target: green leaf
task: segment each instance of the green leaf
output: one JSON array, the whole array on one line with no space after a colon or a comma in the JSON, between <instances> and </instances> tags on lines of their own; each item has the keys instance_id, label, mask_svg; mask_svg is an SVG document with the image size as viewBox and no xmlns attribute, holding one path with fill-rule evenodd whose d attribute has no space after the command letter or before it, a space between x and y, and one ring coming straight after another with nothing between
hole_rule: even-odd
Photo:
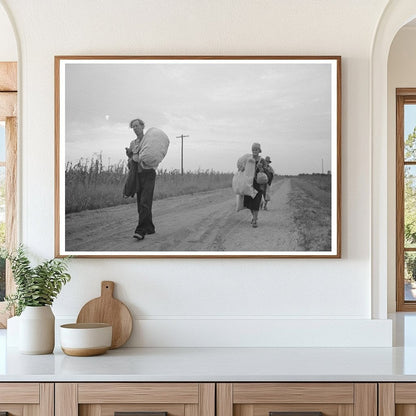
<instances>
[{"instance_id":1,"label":"green leaf","mask_svg":"<svg viewBox=\"0 0 416 416\"><path fill-rule=\"evenodd\" d=\"M25 306L36 306L51 305L63 287L71 278L70 274L67 272L69 258L45 260L42 264L32 267L28 258L22 245L20 245L15 251L9 252L1 249L0 256L9 260L16 285L16 293L10 295L5 298L8 310L14 309L16 315L20 315Z\"/></svg>"}]
</instances>

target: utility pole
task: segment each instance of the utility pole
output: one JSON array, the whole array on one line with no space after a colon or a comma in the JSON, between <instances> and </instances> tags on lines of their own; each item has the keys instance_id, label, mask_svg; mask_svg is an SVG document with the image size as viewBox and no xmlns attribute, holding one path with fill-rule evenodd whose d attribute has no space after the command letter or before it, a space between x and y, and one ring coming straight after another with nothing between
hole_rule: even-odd
<instances>
[{"instance_id":1,"label":"utility pole","mask_svg":"<svg viewBox=\"0 0 416 416\"><path fill-rule=\"evenodd\" d=\"M324 161L322 157L321 162L322 168L321 172L323 175L324 172L324 168L323 164L324 166Z\"/></svg>"},{"instance_id":2,"label":"utility pole","mask_svg":"<svg viewBox=\"0 0 416 416\"><path fill-rule=\"evenodd\" d=\"M181 138L181 174L182 176L184 172L183 169L183 140L185 137L189 137L189 135L183 135L183 134L179 136L176 136L176 138Z\"/></svg>"}]
</instances>

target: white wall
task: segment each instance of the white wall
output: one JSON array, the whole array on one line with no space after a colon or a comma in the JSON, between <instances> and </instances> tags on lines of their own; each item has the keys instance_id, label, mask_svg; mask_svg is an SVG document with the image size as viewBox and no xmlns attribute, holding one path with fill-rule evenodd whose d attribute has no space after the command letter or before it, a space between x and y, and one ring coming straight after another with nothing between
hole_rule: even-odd
<instances>
[{"instance_id":1,"label":"white wall","mask_svg":"<svg viewBox=\"0 0 416 416\"><path fill-rule=\"evenodd\" d=\"M72 279L54 305L55 314L62 320L72 320L86 301L99 295L100 281L106 279L117 282L116 296L126 303L137 320L135 334L129 345L387 345L391 343L390 323L386 320L387 304L385 296L377 299L377 319L372 321L371 235L370 58L374 34L387 0L298 0L289 2L285 0L201 0L118 0L70 0L0 0L11 11L21 42L21 106L20 110L21 202L21 240L38 257L52 257L54 252L54 86L53 55L147 55L226 54L313 55L341 55L343 60L342 167L342 259L272 259L268 260L220 259L73 259L71 269ZM6 29L0 24L0 33Z\"/></svg>"},{"instance_id":2,"label":"white wall","mask_svg":"<svg viewBox=\"0 0 416 416\"><path fill-rule=\"evenodd\" d=\"M388 226L389 243L388 248L389 255L388 272L389 291L388 302L388 306L389 312L394 312L396 307L395 299L396 291L395 283L396 285L395 275L396 271L395 252L396 248L395 241L395 201L396 185L395 180L396 158L396 94L396 88L416 87L416 26L412 26L402 28L395 37L391 45L388 63L388 186L389 202L388 211L389 215Z\"/></svg>"},{"instance_id":3,"label":"white wall","mask_svg":"<svg viewBox=\"0 0 416 416\"><path fill-rule=\"evenodd\" d=\"M12 25L10 20L4 8L0 7L0 61L18 61L18 56L16 40Z\"/></svg>"}]
</instances>

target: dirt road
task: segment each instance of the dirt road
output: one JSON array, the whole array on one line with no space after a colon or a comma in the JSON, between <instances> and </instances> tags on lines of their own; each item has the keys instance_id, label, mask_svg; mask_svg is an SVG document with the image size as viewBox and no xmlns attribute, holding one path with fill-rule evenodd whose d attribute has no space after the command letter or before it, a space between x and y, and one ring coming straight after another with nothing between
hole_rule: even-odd
<instances>
[{"instance_id":1,"label":"dirt road","mask_svg":"<svg viewBox=\"0 0 416 416\"><path fill-rule=\"evenodd\" d=\"M231 188L153 201L153 217L156 228L156 234L147 236L144 240L138 241L132 237L137 221L137 211L135 203L97 210L91 210L66 215L66 251L126 251L130 252L161 251L297 251L304 249L297 244L299 239L288 202L291 185L291 178L283 178L273 183L271 201L268 211L259 211L258 229L251 228L251 215L249 210L235 211L235 196Z\"/></svg>"}]
</instances>

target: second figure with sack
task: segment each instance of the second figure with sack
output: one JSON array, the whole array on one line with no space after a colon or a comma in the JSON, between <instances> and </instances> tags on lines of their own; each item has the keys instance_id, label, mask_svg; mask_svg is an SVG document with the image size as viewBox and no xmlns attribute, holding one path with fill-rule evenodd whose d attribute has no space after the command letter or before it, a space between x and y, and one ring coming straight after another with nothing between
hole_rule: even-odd
<instances>
[{"instance_id":1,"label":"second figure with sack","mask_svg":"<svg viewBox=\"0 0 416 416\"><path fill-rule=\"evenodd\" d=\"M253 181L253 187L258 193L253 197L246 195L244 197L244 207L250 209L252 215L252 219L251 221L252 227L257 228L258 214L260 207L261 201L265 194L266 188L269 178L267 172L267 165L264 159L260 157L261 149L260 143L252 143L252 157L255 162L255 169Z\"/></svg>"}]
</instances>

